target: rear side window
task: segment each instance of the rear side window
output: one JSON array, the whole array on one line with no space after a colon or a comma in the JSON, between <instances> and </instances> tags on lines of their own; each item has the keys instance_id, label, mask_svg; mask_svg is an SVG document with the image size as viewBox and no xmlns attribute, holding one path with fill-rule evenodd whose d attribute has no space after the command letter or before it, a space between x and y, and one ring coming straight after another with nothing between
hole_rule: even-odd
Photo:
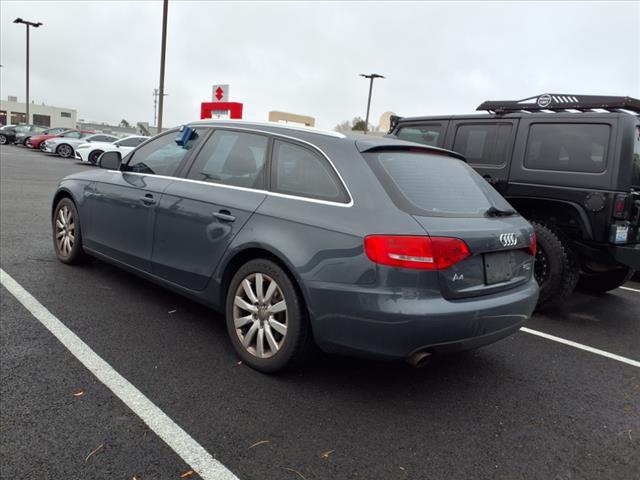
<instances>
[{"instance_id":1,"label":"rear side window","mask_svg":"<svg viewBox=\"0 0 640 480\"><path fill-rule=\"evenodd\" d=\"M132 138L126 138L118 141L117 144L124 147L134 147L138 145L146 140L145 138L134 137Z\"/></svg>"},{"instance_id":2,"label":"rear side window","mask_svg":"<svg viewBox=\"0 0 640 480\"><path fill-rule=\"evenodd\" d=\"M305 147L287 142L276 140L274 144L274 149L272 171L272 190L280 193L348 204L349 198L332 168L325 159L315 152Z\"/></svg>"},{"instance_id":3,"label":"rear side window","mask_svg":"<svg viewBox=\"0 0 640 480\"><path fill-rule=\"evenodd\" d=\"M443 126L440 124L427 124L429 125L411 126L403 127L397 132L396 137L400 139L432 146L438 146L441 144L441 140L443 133Z\"/></svg>"},{"instance_id":4,"label":"rear side window","mask_svg":"<svg viewBox=\"0 0 640 480\"><path fill-rule=\"evenodd\" d=\"M217 130L207 142L195 161L188 174L188 178L201 181L248 188L263 188L264 180L264 169L268 140L267 136L231 131Z\"/></svg>"},{"instance_id":5,"label":"rear side window","mask_svg":"<svg viewBox=\"0 0 640 480\"><path fill-rule=\"evenodd\" d=\"M485 165L504 165L506 161L507 150L512 128L512 124L495 124L481 123L483 124L461 125L457 128L453 150L464 155L468 162L472 164Z\"/></svg>"},{"instance_id":6,"label":"rear side window","mask_svg":"<svg viewBox=\"0 0 640 480\"><path fill-rule=\"evenodd\" d=\"M532 124L529 131L529 135L525 155L524 166L530 169L564 171L588 173L600 173L605 171L610 133L610 126L599 124Z\"/></svg>"},{"instance_id":7,"label":"rear side window","mask_svg":"<svg viewBox=\"0 0 640 480\"><path fill-rule=\"evenodd\" d=\"M403 210L416 215L465 217L481 217L492 206L505 210L513 208L497 192L465 162L449 156L401 151L384 151L365 153L366 158L395 204Z\"/></svg>"}]
</instances>

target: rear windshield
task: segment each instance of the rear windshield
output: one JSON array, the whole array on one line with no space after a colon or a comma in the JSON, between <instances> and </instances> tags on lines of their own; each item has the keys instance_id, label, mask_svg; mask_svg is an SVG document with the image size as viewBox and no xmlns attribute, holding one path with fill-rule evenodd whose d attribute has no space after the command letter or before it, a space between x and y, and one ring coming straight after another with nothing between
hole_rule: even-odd
<instances>
[{"instance_id":1,"label":"rear windshield","mask_svg":"<svg viewBox=\"0 0 640 480\"><path fill-rule=\"evenodd\" d=\"M478 174L463 161L445 155L400 151L365 152L365 157L396 205L411 214L433 216L480 217L492 206L502 210L509 210L513 209L503 197Z\"/></svg>"}]
</instances>

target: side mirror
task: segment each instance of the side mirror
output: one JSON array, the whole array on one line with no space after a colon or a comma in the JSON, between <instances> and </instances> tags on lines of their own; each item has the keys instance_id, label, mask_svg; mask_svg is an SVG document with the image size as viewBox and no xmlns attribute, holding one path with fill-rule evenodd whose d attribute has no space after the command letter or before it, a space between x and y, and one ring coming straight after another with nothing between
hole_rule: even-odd
<instances>
[{"instance_id":1,"label":"side mirror","mask_svg":"<svg viewBox=\"0 0 640 480\"><path fill-rule=\"evenodd\" d=\"M99 159L99 164L100 168L111 170L119 170L121 165L122 159L120 152L114 151L109 151L102 154Z\"/></svg>"}]
</instances>

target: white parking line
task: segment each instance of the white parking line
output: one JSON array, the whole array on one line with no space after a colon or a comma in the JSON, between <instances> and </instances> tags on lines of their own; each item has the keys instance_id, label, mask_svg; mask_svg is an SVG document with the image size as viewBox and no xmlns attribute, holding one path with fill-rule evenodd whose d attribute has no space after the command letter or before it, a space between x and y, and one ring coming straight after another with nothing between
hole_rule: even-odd
<instances>
[{"instance_id":1,"label":"white parking line","mask_svg":"<svg viewBox=\"0 0 640 480\"><path fill-rule=\"evenodd\" d=\"M169 417L115 370L57 318L50 312L0 267L0 283L89 370L139 417L176 453L196 472L205 480L238 480L236 476L212 456Z\"/></svg>"},{"instance_id":2,"label":"white parking line","mask_svg":"<svg viewBox=\"0 0 640 480\"><path fill-rule=\"evenodd\" d=\"M640 289L631 288L629 287L621 286L620 289L629 290L627 291L632 291L640 293Z\"/></svg>"},{"instance_id":3,"label":"white parking line","mask_svg":"<svg viewBox=\"0 0 640 480\"><path fill-rule=\"evenodd\" d=\"M640 368L640 361L634 360L614 354L579 343L568 340L525 327L521 327L520 331L521 331L570 346L599 355L633 366Z\"/></svg>"}]
</instances>

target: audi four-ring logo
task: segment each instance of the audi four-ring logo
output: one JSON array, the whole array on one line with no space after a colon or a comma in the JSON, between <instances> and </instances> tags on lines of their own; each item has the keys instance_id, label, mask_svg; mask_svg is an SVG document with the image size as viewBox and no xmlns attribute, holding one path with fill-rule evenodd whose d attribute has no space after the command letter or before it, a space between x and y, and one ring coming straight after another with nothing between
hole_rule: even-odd
<instances>
[{"instance_id":1,"label":"audi four-ring logo","mask_svg":"<svg viewBox=\"0 0 640 480\"><path fill-rule=\"evenodd\" d=\"M518 239L516 233L502 233L504 234L500 234L499 239L503 246L506 247L513 246L517 245L518 241Z\"/></svg>"}]
</instances>

